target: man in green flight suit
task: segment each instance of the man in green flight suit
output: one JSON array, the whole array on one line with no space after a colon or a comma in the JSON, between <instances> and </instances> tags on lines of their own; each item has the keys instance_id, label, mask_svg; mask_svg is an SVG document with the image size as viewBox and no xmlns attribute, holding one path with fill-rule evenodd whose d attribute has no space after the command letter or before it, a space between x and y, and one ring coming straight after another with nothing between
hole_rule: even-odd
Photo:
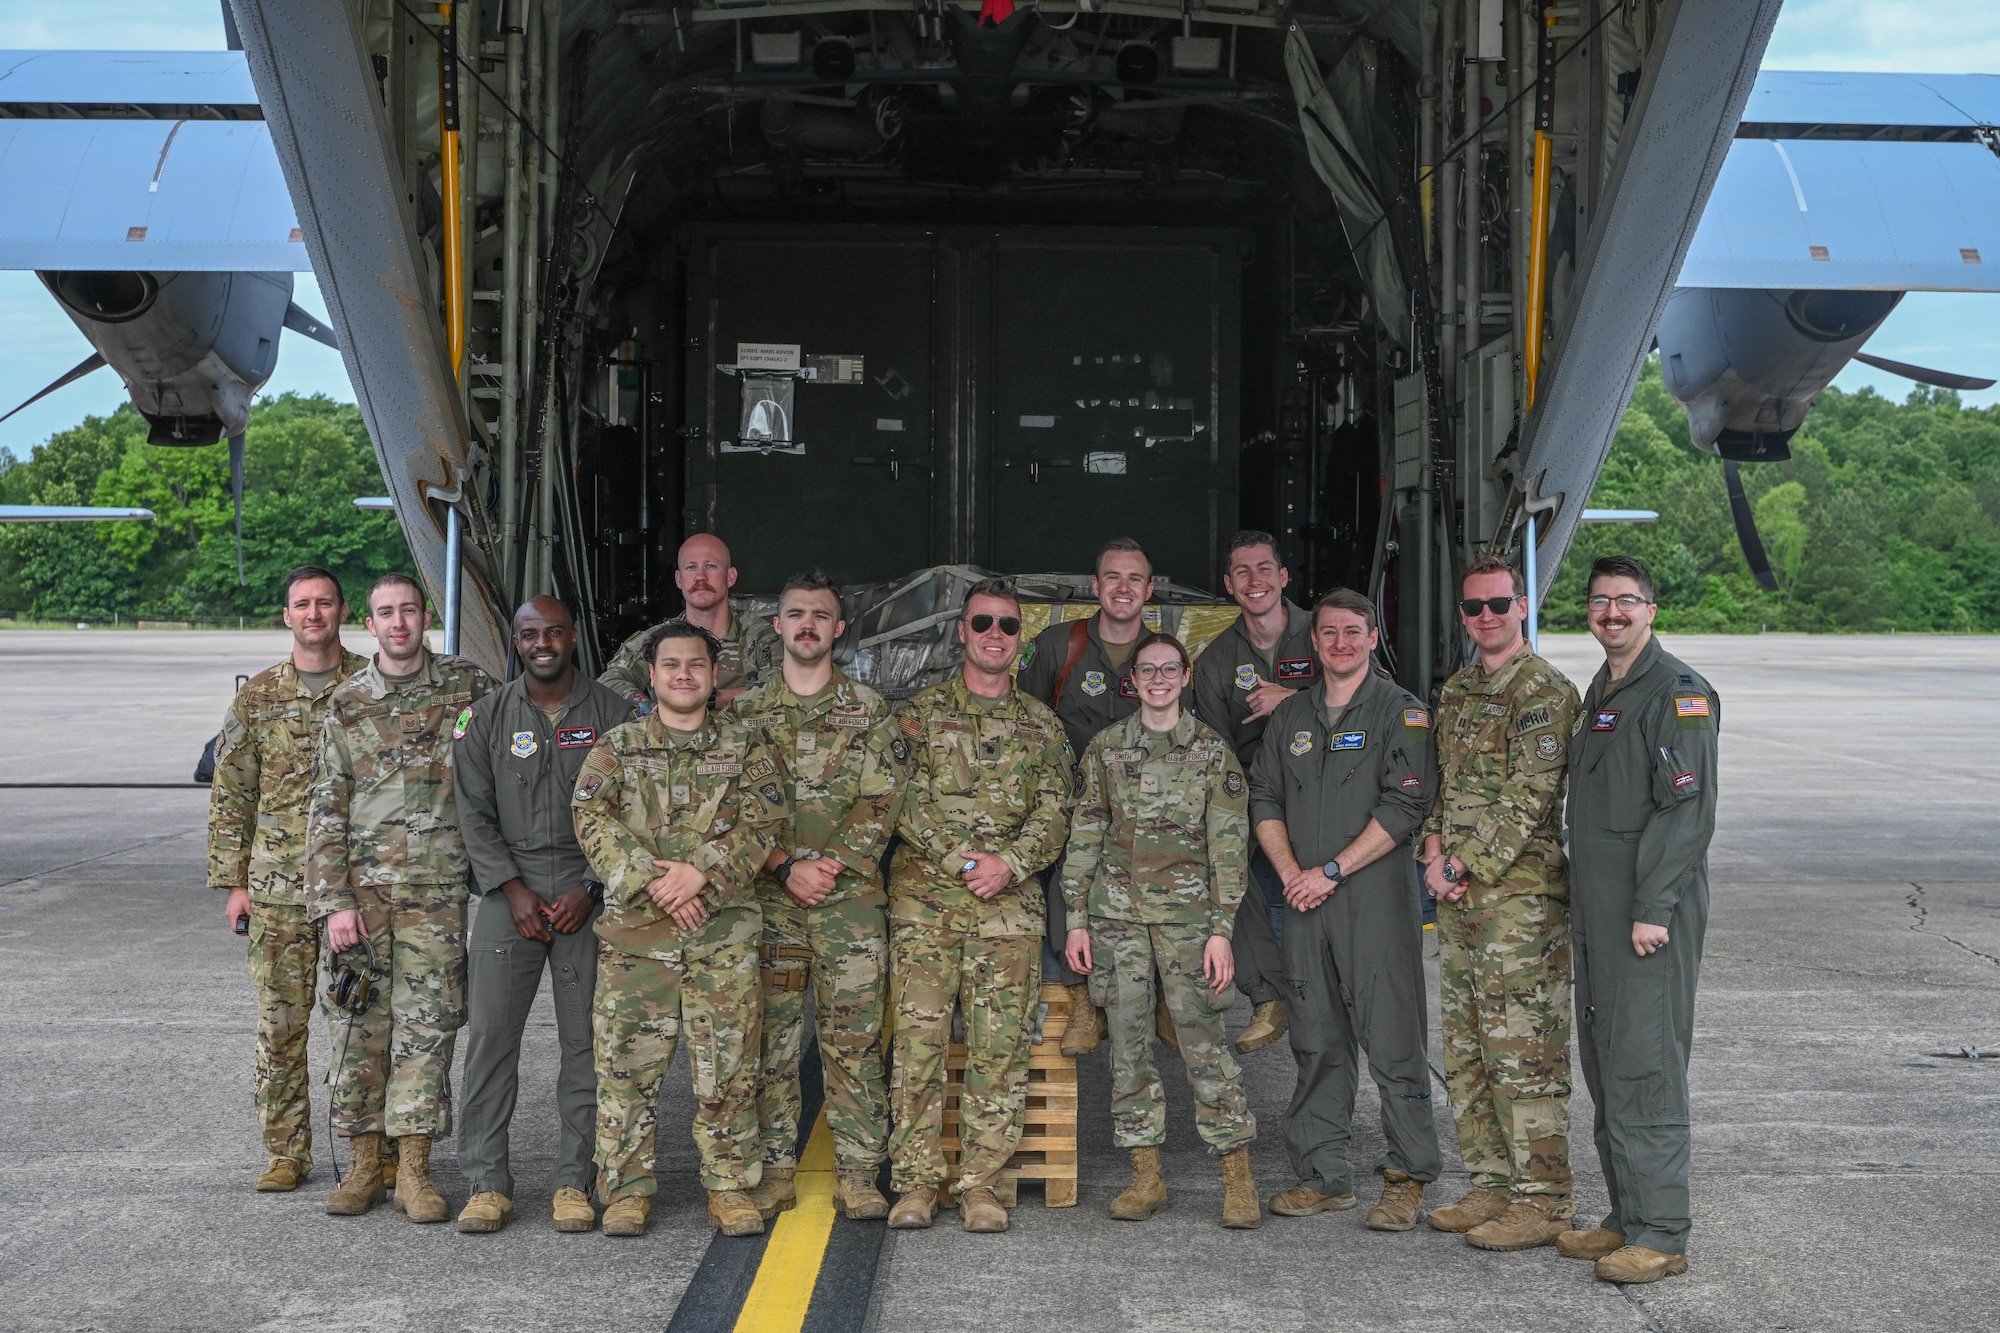
<instances>
[{"instance_id":1,"label":"man in green flight suit","mask_svg":"<svg viewBox=\"0 0 2000 1333\"><path fill-rule=\"evenodd\" d=\"M1697 983L1709 906L1707 854L1716 819L1719 695L1653 636L1654 584L1646 565L1631 556L1609 556L1593 562L1587 586L1588 626L1607 654L1586 695L1571 746L1568 815L1577 1008L1583 1071L1595 1104L1594 1136L1610 1197L1610 1210L1598 1229L1566 1233L1556 1242L1564 1255L1594 1260L1599 1279L1638 1284L1685 1273L1689 1214L1690 1113L1688 1075Z\"/></svg>"}]
</instances>

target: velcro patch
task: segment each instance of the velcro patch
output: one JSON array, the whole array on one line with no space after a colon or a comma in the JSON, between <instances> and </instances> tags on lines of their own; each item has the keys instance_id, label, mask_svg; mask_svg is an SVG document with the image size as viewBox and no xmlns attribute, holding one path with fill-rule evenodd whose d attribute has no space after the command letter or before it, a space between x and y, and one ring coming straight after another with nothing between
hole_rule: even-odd
<instances>
[{"instance_id":1,"label":"velcro patch","mask_svg":"<svg viewBox=\"0 0 2000 1333\"><path fill-rule=\"evenodd\" d=\"M1401 779L1400 786L1404 789L1418 789L1422 787L1421 779L1416 776L1412 775Z\"/></svg>"},{"instance_id":2,"label":"velcro patch","mask_svg":"<svg viewBox=\"0 0 2000 1333\"><path fill-rule=\"evenodd\" d=\"M910 749L906 739L900 734L891 739L890 750L897 764L907 764L910 757Z\"/></svg>"},{"instance_id":3,"label":"velcro patch","mask_svg":"<svg viewBox=\"0 0 2000 1333\"><path fill-rule=\"evenodd\" d=\"M1236 666L1234 685L1236 689L1247 692L1255 689L1258 683L1258 676L1254 664L1243 663Z\"/></svg>"},{"instance_id":4,"label":"velcro patch","mask_svg":"<svg viewBox=\"0 0 2000 1333\"><path fill-rule=\"evenodd\" d=\"M1601 709L1596 711L1591 723L1591 731L1596 732L1614 732L1620 715L1620 710L1609 710Z\"/></svg>"},{"instance_id":5,"label":"velcro patch","mask_svg":"<svg viewBox=\"0 0 2000 1333\"><path fill-rule=\"evenodd\" d=\"M1553 720L1547 707L1536 707L1517 716L1513 725L1516 733L1520 734L1553 726Z\"/></svg>"},{"instance_id":6,"label":"velcro patch","mask_svg":"<svg viewBox=\"0 0 2000 1333\"><path fill-rule=\"evenodd\" d=\"M1691 772L1683 772L1676 775L1673 779L1673 785L1677 789L1692 785L1695 781L1695 775Z\"/></svg>"},{"instance_id":7,"label":"velcro patch","mask_svg":"<svg viewBox=\"0 0 2000 1333\"><path fill-rule=\"evenodd\" d=\"M915 738L921 735L923 730L921 722L915 717L907 714L898 716L897 723L900 730L908 737Z\"/></svg>"},{"instance_id":8,"label":"velcro patch","mask_svg":"<svg viewBox=\"0 0 2000 1333\"><path fill-rule=\"evenodd\" d=\"M1302 756L1309 752L1313 743L1313 733L1309 730L1299 730L1293 737L1288 747L1291 754L1295 756Z\"/></svg>"},{"instance_id":9,"label":"velcro patch","mask_svg":"<svg viewBox=\"0 0 2000 1333\"><path fill-rule=\"evenodd\" d=\"M744 767L740 761L715 761L698 764L695 771L698 776L735 776L741 774Z\"/></svg>"},{"instance_id":10,"label":"velcro patch","mask_svg":"<svg viewBox=\"0 0 2000 1333\"><path fill-rule=\"evenodd\" d=\"M458 714L453 727L452 736L454 740L462 739L466 733L474 714L473 706L467 706Z\"/></svg>"},{"instance_id":11,"label":"velcro patch","mask_svg":"<svg viewBox=\"0 0 2000 1333\"><path fill-rule=\"evenodd\" d=\"M1328 749L1335 750L1361 749L1365 747L1366 739L1366 731L1351 731L1336 734L1329 739Z\"/></svg>"},{"instance_id":12,"label":"velcro patch","mask_svg":"<svg viewBox=\"0 0 2000 1333\"><path fill-rule=\"evenodd\" d=\"M1014 724L1014 731L1017 736L1038 740L1045 739L1048 734L1047 728L1041 723L1031 720L1017 720Z\"/></svg>"},{"instance_id":13,"label":"velcro patch","mask_svg":"<svg viewBox=\"0 0 2000 1333\"><path fill-rule=\"evenodd\" d=\"M1232 770L1225 774L1224 781L1224 791L1231 798L1241 797L1245 789L1243 775L1239 772Z\"/></svg>"},{"instance_id":14,"label":"velcro patch","mask_svg":"<svg viewBox=\"0 0 2000 1333\"><path fill-rule=\"evenodd\" d=\"M1121 678L1119 685L1119 692L1121 698L1137 698L1138 694L1135 683L1131 677L1128 675Z\"/></svg>"},{"instance_id":15,"label":"velcro patch","mask_svg":"<svg viewBox=\"0 0 2000 1333\"><path fill-rule=\"evenodd\" d=\"M763 729L778 725L783 720L780 714L773 713L754 716L745 716L740 719L743 725L756 729Z\"/></svg>"},{"instance_id":16,"label":"velcro patch","mask_svg":"<svg viewBox=\"0 0 2000 1333\"><path fill-rule=\"evenodd\" d=\"M761 782L773 775L776 771L774 763L767 758L759 758L743 768L742 773L745 781L751 783ZM704 772L709 771L704 767L697 771Z\"/></svg>"},{"instance_id":17,"label":"velcro patch","mask_svg":"<svg viewBox=\"0 0 2000 1333\"><path fill-rule=\"evenodd\" d=\"M1694 696L1677 696L1675 700L1677 717L1710 717L1709 699L1705 696L1696 695Z\"/></svg>"},{"instance_id":18,"label":"velcro patch","mask_svg":"<svg viewBox=\"0 0 2000 1333\"><path fill-rule=\"evenodd\" d=\"M1429 712L1423 709L1406 709L1403 714L1404 726L1409 727L1430 728L1431 720Z\"/></svg>"},{"instance_id":19,"label":"velcro patch","mask_svg":"<svg viewBox=\"0 0 2000 1333\"><path fill-rule=\"evenodd\" d=\"M597 731L595 727L564 727L557 730L557 744L559 749L578 748L588 748L594 746L597 740Z\"/></svg>"},{"instance_id":20,"label":"velcro patch","mask_svg":"<svg viewBox=\"0 0 2000 1333\"><path fill-rule=\"evenodd\" d=\"M578 802L587 802L594 799L604 780L604 776L596 773L587 773L575 792L573 799Z\"/></svg>"},{"instance_id":21,"label":"velcro patch","mask_svg":"<svg viewBox=\"0 0 2000 1333\"><path fill-rule=\"evenodd\" d=\"M824 720L831 726L859 730L867 730L872 724L866 713L856 714L834 713L827 716Z\"/></svg>"},{"instance_id":22,"label":"velcro patch","mask_svg":"<svg viewBox=\"0 0 2000 1333\"><path fill-rule=\"evenodd\" d=\"M1305 680L1313 677L1315 673L1314 661L1310 658L1278 659L1274 664L1275 673L1279 681Z\"/></svg>"},{"instance_id":23,"label":"velcro patch","mask_svg":"<svg viewBox=\"0 0 2000 1333\"><path fill-rule=\"evenodd\" d=\"M766 802L774 807L782 804L782 796L779 788L774 783L766 783L759 789Z\"/></svg>"},{"instance_id":24,"label":"velcro patch","mask_svg":"<svg viewBox=\"0 0 2000 1333\"><path fill-rule=\"evenodd\" d=\"M1537 738L1535 747L1537 755L1544 760L1552 761L1560 757L1563 751L1562 741L1554 732L1548 732Z\"/></svg>"}]
</instances>

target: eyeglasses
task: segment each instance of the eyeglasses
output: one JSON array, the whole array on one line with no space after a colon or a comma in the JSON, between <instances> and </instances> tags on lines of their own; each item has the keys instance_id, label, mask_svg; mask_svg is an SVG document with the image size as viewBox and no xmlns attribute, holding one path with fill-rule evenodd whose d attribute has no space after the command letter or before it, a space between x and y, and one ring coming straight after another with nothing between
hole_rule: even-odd
<instances>
[{"instance_id":1,"label":"eyeglasses","mask_svg":"<svg viewBox=\"0 0 2000 1333\"><path fill-rule=\"evenodd\" d=\"M972 633L987 633L997 623L1002 633L1009 636L1018 635L1021 625L1019 617L1009 616L995 616L988 614L977 614L967 618L967 623Z\"/></svg>"},{"instance_id":2,"label":"eyeglasses","mask_svg":"<svg viewBox=\"0 0 2000 1333\"><path fill-rule=\"evenodd\" d=\"M1587 601L1588 608L1597 612L1608 609L1614 602L1620 611L1631 612L1650 604L1650 599L1634 594L1624 594L1614 597L1599 594L1588 596Z\"/></svg>"},{"instance_id":3,"label":"eyeglasses","mask_svg":"<svg viewBox=\"0 0 2000 1333\"><path fill-rule=\"evenodd\" d=\"M1147 682L1156 679L1171 681L1180 679L1184 671L1183 665L1176 661L1162 664L1147 663L1136 666L1132 674L1138 681Z\"/></svg>"},{"instance_id":4,"label":"eyeglasses","mask_svg":"<svg viewBox=\"0 0 2000 1333\"><path fill-rule=\"evenodd\" d=\"M1462 614L1468 618L1476 617L1483 609L1490 610L1493 615L1506 615L1521 595L1510 595L1485 598L1467 598L1459 601L1458 606Z\"/></svg>"}]
</instances>

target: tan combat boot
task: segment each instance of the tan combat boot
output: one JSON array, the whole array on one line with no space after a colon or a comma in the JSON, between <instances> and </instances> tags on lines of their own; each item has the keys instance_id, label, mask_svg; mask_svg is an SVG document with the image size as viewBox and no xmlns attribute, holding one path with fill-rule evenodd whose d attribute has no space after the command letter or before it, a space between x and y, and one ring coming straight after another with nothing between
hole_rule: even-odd
<instances>
[{"instance_id":1,"label":"tan combat boot","mask_svg":"<svg viewBox=\"0 0 2000 1333\"><path fill-rule=\"evenodd\" d=\"M273 1157L256 1182L256 1189L260 1192L291 1192L310 1175L311 1165L288 1157Z\"/></svg>"},{"instance_id":2,"label":"tan combat boot","mask_svg":"<svg viewBox=\"0 0 2000 1333\"><path fill-rule=\"evenodd\" d=\"M933 1224L937 1205L937 1191L934 1187L919 1186L900 1194L888 1217L888 1226L893 1229L927 1229Z\"/></svg>"},{"instance_id":3,"label":"tan combat boot","mask_svg":"<svg viewBox=\"0 0 2000 1333\"><path fill-rule=\"evenodd\" d=\"M554 1192L552 1203L552 1222L554 1231L565 1233L590 1232L597 1224L597 1216L586 1193L574 1187L561 1187Z\"/></svg>"},{"instance_id":4,"label":"tan combat boot","mask_svg":"<svg viewBox=\"0 0 2000 1333\"><path fill-rule=\"evenodd\" d=\"M1599 1260L1624 1246L1625 1238L1623 1234L1600 1227L1589 1230L1576 1230L1565 1232L1556 1239L1556 1249L1566 1257L1591 1261Z\"/></svg>"},{"instance_id":5,"label":"tan combat boot","mask_svg":"<svg viewBox=\"0 0 2000 1333\"><path fill-rule=\"evenodd\" d=\"M875 1220L887 1217L890 1205L875 1184L876 1171L872 1168L839 1168L836 1172L834 1192L834 1204L848 1220Z\"/></svg>"},{"instance_id":6,"label":"tan combat boot","mask_svg":"<svg viewBox=\"0 0 2000 1333\"><path fill-rule=\"evenodd\" d=\"M1275 1215L1302 1217L1330 1211L1339 1211L1354 1207L1358 1200L1352 1192L1336 1194L1322 1194L1313 1185L1301 1184L1274 1196L1269 1205Z\"/></svg>"},{"instance_id":7,"label":"tan combat boot","mask_svg":"<svg viewBox=\"0 0 2000 1333\"><path fill-rule=\"evenodd\" d=\"M401 1136L399 1145L396 1197L397 1206L414 1223L433 1223L446 1221L450 1216L448 1205L432 1184L428 1174L431 1138L423 1135Z\"/></svg>"},{"instance_id":8,"label":"tan combat boot","mask_svg":"<svg viewBox=\"0 0 2000 1333\"><path fill-rule=\"evenodd\" d=\"M1385 1231L1407 1231L1415 1225L1422 1209L1424 1186L1403 1172L1391 1169L1383 1171L1384 1185L1380 1201L1367 1215L1366 1224L1369 1229Z\"/></svg>"},{"instance_id":9,"label":"tan combat boot","mask_svg":"<svg viewBox=\"0 0 2000 1333\"><path fill-rule=\"evenodd\" d=\"M328 1196L325 1209L329 1215L359 1216L369 1211L382 1189L380 1152L383 1136L380 1132L355 1134L349 1140L351 1157L348 1170Z\"/></svg>"},{"instance_id":10,"label":"tan combat boot","mask_svg":"<svg viewBox=\"0 0 2000 1333\"><path fill-rule=\"evenodd\" d=\"M736 1190L710 1190L708 1194L708 1212L711 1223L725 1236L739 1237L763 1234L765 1230L764 1219L747 1192Z\"/></svg>"},{"instance_id":11,"label":"tan combat boot","mask_svg":"<svg viewBox=\"0 0 2000 1333\"><path fill-rule=\"evenodd\" d=\"M1067 987L1070 997L1068 1022L1060 1047L1061 1054L1072 1058L1096 1051L1101 1043L1104 1028L1099 1009L1091 1002L1088 984L1080 983Z\"/></svg>"},{"instance_id":12,"label":"tan combat boot","mask_svg":"<svg viewBox=\"0 0 2000 1333\"><path fill-rule=\"evenodd\" d=\"M999 1202L994 1190L988 1187L977 1187L959 1194L959 1204L963 1230L974 1233L1004 1233L1010 1226L1007 1211Z\"/></svg>"},{"instance_id":13,"label":"tan combat boot","mask_svg":"<svg viewBox=\"0 0 2000 1333\"><path fill-rule=\"evenodd\" d=\"M472 1195L458 1216L456 1227L460 1233L489 1233L499 1231L514 1216L514 1208L509 1197L494 1191L482 1191Z\"/></svg>"},{"instance_id":14,"label":"tan combat boot","mask_svg":"<svg viewBox=\"0 0 2000 1333\"><path fill-rule=\"evenodd\" d=\"M604 1235L612 1237L636 1237L645 1234L653 1197L644 1195L621 1196L609 1202L602 1217L602 1230Z\"/></svg>"},{"instance_id":15,"label":"tan combat boot","mask_svg":"<svg viewBox=\"0 0 2000 1333\"><path fill-rule=\"evenodd\" d=\"M1157 1037L1170 1051L1179 1052L1180 1045L1176 1028L1162 991L1156 1002L1155 1019L1155 1031Z\"/></svg>"},{"instance_id":16,"label":"tan combat boot","mask_svg":"<svg viewBox=\"0 0 2000 1333\"><path fill-rule=\"evenodd\" d=\"M1603 1280L1621 1284L1643 1284L1686 1273L1688 1265L1685 1255L1667 1253L1636 1245L1626 1245L1598 1260L1595 1266L1595 1276Z\"/></svg>"},{"instance_id":17,"label":"tan combat boot","mask_svg":"<svg viewBox=\"0 0 2000 1333\"><path fill-rule=\"evenodd\" d=\"M1495 1251L1512 1251L1530 1249L1555 1243L1561 1236L1572 1230L1572 1205L1568 1196L1548 1195L1533 1195L1514 1199L1500 1216L1476 1226L1465 1234L1468 1243L1477 1248Z\"/></svg>"},{"instance_id":18,"label":"tan combat boot","mask_svg":"<svg viewBox=\"0 0 2000 1333\"><path fill-rule=\"evenodd\" d=\"M1251 1023L1235 1042L1234 1048L1238 1054L1248 1054L1267 1047L1284 1035L1288 1029L1288 1012L1286 1002L1282 1000L1260 1002L1254 1006Z\"/></svg>"},{"instance_id":19,"label":"tan combat boot","mask_svg":"<svg viewBox=\"0 0 2000 1333\"><path fill-rule=\"evenodd\" d=\"M795 1168L774 1166L765 1164L759 1184L745 1191L762 1218L769 1220L781 1212L793 1209L796 1205Z\"/></svg>"},{"instance_id":20,"label":"tan combat boot","mask_svg":"<svg viewBox=\"0 0 2000 1333\"><path fill-rule=\"evenodd\" d=\"M1221 1156L1224 1181L1224 1197L1222 1211L1222 1226L1229 1229L1255 1229L1261 1227L1261 1205L1252 1174L1247 1146Z\"/></svg>"},{"instance_id":21,"label":"tan combat boot","mask_svg":"<svg viewBox=\"0 0 2000 1333\"><path fill-rule=\"evenodd\" d=\"M382 1149L380 1158L382 1185L383 1190L394 1192L396 1184L398 1157L397 1140L390 1138L385 1134L382 1138Z\"/></svg>"},{"instance_id":22,"label":"tan combat boot","mask_svg":"<svg viewBox=\"0 0 2000 1333\"><path fill-rule=\"evenodd\" d=\"M1482 1187L1476 1187L1454 1203L1431 1211L1427 1219L1430 1226L1444 1232L1463 1233L1500 1216L1508 1206L1509 1195L1505 1192Z\"/></svg>"},{"instance_id":23,"label":"tan combat boot","mask_svg":"<svg viewBox=\"0 0 2000 1333\"><path fill-rule=\"evenodd\" d=\"M1137 1147L1131 1149L1132 1175L1130 1185L1112 1201L1109 1211L1112 1218L1117 1220L1142 1221L1167 1208L1168 1200L1160 1163L1159 1147Z\"/></svg>"}]
</instances>

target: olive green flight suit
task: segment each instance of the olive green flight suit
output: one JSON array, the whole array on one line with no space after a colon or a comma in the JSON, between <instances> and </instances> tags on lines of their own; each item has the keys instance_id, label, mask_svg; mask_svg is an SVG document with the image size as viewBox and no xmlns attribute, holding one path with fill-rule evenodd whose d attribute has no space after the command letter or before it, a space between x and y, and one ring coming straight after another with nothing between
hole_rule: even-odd
<instances>
[{"instance_id":1,"label":"olive green flight suit","mask_svg":"<svg viewBox=\"0 0 2000 1333\"><path fill-rule=\"evenodd\" d=\"M1575 990L1583 1071L1595 1104L1594 1135L1611 1202L1601 1226L1625 1236L1627 1243L1666 1253L1684 1254L1689 1227L1690 1104L1687 1079L1698 976L1709 906L1707 855L1716 815L1719 698L1709 684L1663 648L1656 636L1643 648L1622 682L1612 683L1602 667L1586 694L1571 746L1568 813ZM1666 927L1671 941L1649 957L1636 956L1630 938L1635 921Z\"/></svg>"},{"instance_id":2,"label":"olive green flight suit","mask_svg":"<svg viewBox=\"0 0 2000 1333\"><path fill-rule=\"evenodd\" d=\"M1437 1179L1442 1162L1430 1101L1421 912L1409 857L1393 851L1360 869L1316 909L1285 911L1284 953L1291 1008L1289 1035L1299 1075L1286 1120L1286 1144L1297 1176L1327 1194L1352 1192L1351 1121L1358 1080L1358 1047L1365 1047L1380 1097L1386 1152L1377 1168L1400 1170L1421 1183ZM1437 774L1429 712L1388 677L1371 673L1338 716L1329 716L1323 689L1301 691L1274 712L1250 777L1252 825L1281 820L1301 867L1324 866L1375 821L1399 844L1406 844L1423 823L1435 794Z\"/></svg>"}]
</instances>

